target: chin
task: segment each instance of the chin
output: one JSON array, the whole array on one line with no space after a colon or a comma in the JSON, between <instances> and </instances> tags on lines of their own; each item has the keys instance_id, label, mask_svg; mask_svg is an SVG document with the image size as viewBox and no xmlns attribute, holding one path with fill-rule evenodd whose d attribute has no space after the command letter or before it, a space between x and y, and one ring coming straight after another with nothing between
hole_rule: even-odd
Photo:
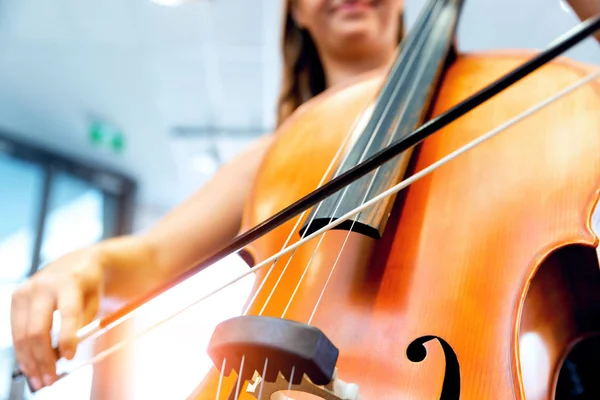
<instances>
[{"instance_id":1,"label":"chin","mask_svg":"<svg viewBox=\"0 0 600 400\"><path fill-rule=\"evenodd\" d=\"M358 22L354 23L349 22L342 24L336 28L333 36L337 37L343 40L364 38L364 39L377 37L376 31L368 24Z\"/></svg>"},{"instance_id":2,"label":"chin","mask_svg":"<svg viewBox=\"0 0 600 400\"><path fill-rule=\"evenodd\" d=\"M348 29L339 32L334 36L339 39L337 40L341 45L346 46L356 47L370 45L376 45L379 41L377 34L368 29Z\"/></svg>"}]
</instances>

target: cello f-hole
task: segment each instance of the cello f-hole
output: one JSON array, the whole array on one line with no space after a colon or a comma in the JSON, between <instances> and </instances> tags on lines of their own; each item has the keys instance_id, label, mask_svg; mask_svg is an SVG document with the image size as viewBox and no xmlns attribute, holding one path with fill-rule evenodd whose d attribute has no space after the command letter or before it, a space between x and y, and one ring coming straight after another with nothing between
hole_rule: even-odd
<instances>
[{"instance_id":1,"label":"cello f-hole","mask_svg":"<svg viewBox=\"0 0 600 400\"><path fill-rule=\"evenodd\" d=\"M444 378L440 396L440 400L458 400L460 397L460 367L457 355L448 342L440 337L431 335L432 336L423 336L413 341L408 347L406 353L407 358L411 361L417 363L424 361L427 356L427 350L424 344L435 339L440 343L444 353L446 364Z\"/></svg>"}]
</instances>

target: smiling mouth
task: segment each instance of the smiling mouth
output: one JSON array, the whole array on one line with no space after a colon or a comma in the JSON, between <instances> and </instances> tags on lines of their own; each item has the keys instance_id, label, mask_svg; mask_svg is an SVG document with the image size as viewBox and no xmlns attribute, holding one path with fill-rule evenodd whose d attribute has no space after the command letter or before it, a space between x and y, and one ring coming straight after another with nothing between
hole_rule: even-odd
<instances>
[{"instance_id":1,"label":"smiling mouth","mask_svg":"<svg viewBox=\"0 0 600 400\"><path fill-rule=\"evenodd\" d=\"M374 8L379 1L377 0L342 0L334 1L332 5L332 10L336 11L359 12Z\"/></svg>"}]
</instances>

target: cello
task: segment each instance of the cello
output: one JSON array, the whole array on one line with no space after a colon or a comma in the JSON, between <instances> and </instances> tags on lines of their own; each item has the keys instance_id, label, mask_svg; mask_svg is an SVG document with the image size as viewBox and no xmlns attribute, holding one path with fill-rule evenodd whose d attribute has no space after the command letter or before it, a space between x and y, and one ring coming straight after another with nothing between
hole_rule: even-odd
<instances>
[{"instance_id":1,"label":"cello","mask_svg":"<svg viewBox=\"0 0 600 400\"><path fill-rule=\"evenodd\" d=\"M387 74L369 76L307 102L278 129L275 142L264 159L245 208L242 233L231 245L157 291L89 327L80 337L86 340L115 326L140 305L226 255L243 249L251 267L246 274L256 273L256 285L242 315L217 325L208 350L215 365L189 399L214 399L300 398L347 399L548 399L553 396L560 364L574 343L600 329L596 247L599 241L593 229L600 184L600 74L587 66L557 56L600 28L598 16L585 22L540 54L521 52L458 54L451 47L462 4L462 0L430 0L412 31L399 48L397 60ZM545 367L535 371L523 370L523 340L533 337L538 342L535 355Z\"/></svg>"}]
</instances>

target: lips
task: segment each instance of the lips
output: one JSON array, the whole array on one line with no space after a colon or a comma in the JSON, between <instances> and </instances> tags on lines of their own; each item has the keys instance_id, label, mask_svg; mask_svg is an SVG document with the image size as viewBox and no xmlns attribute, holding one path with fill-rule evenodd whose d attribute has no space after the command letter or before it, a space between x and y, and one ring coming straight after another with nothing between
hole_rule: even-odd
<instances>
[{"instance_id":1,"label":"lips","mask_svg":"<svg viewBox=\"0 0 600 400\"><path fill-rule=\"evenodd\" d=\"M366 10L372 8L376 5L377 1L375 0L333 0L331 5L333 11L359 11Z\"/></svg>"}]
</instances>

